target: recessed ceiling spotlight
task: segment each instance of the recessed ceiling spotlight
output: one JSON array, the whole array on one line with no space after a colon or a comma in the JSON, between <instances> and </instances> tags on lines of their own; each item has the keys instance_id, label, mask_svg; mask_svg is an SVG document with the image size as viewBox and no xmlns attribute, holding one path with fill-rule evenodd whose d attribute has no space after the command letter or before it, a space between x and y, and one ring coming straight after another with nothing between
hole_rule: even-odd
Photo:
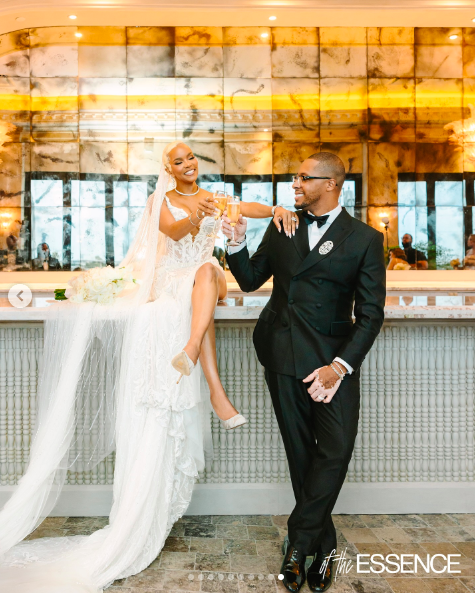
<instances>
[{"instance_id":1,"label":"recessed ceiling spotlight","mask_svg":"<svg viewBox=\"0 0 475 593\"><path fill-rule=\"evenodd\" d=\"M77 16L75 15L69 15L69 19L74 20L78 19L77 18Z\"/></svg>"},{"instance_id":2,"label":"recessed ceiling spotlight","mask_svg":"<svg viewBox=\"0 0 475 593\"><path fill-rule=\"evenodd\" d=\"M475 23L475 18L473 18L472 21L473 22Z\"/></svg>"},{"instance_id":3,"label":"recessed ceiling spotlight","mask_svg":"<svg viewBox=\"0 0 475 593\"><path fill-rule=\"evenodd\" d=\"M19 16L21 17L16 17L15 21L16 20L18 22L22 22L26 20L26 19L27 18L23 17Z\"/></svg>"},{"instance_id":4,"label":"recessed ceiling spotlight","mask_svg":"<svg viewBox=\"0 0 475 593\"><path fill-rule=\"evenodd\" d=\"M262 131L267 132L268 132L268 129L265 129Z\"/></svg>"},{"instance_id":5,"label":"recessed ceiling spotlight","mask_svg":"<svg viewBox=\"0 0 475 593\"><path fill-rule=\"evenodd\" d=\"M273 20L272 21L277 19L277 17L275 16L271 16L270 15L269 20ZM475 19L474 20L475 22Z\"/></svg>"},{"instance_id":6,"label":"recessed ceiling spotlight","mask_svg":"<svg viewBox=\"0 0 475 593\"><path fill-rule=\"evenodd\" d=\"M456 34L452 34L454 35L450 35L449 38L449 39L454 40L458 38L458 35Z\"/></svg>"},{"instance_id":7,"label":"recessed ceiling spotlight","mask_svg":"<svg viewBox=\"0 0 475 593\"><path fill-rule=\"evenodd\" d=\"M269 34L265 32L266 33L262 33L261 36L262 38L266 38L270 35Z\"/></svg>"},{"instance_id":8,"label":"recessed ceiling spotlight","mask_svg":"<svg viewBox=\"0 0 475 593\"><path fill-rule=\"evenodd\" d=\"M75 35L77 38L81 38L83 36L82 33L78 32L76 32Z\"/></svg>"}]
</instances>

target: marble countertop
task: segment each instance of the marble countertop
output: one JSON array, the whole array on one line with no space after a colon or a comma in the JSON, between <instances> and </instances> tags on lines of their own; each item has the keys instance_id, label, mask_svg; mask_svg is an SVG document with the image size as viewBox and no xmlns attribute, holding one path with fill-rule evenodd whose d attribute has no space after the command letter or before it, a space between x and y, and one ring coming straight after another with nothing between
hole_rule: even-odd
<instances>
[{"instance_id":1,"label":"marble countertop","mask_svg":"<svg viewBox=\"0 0 475 593\"><path fill-rule=\"evenodd\" d=\"M386 321L397 320L405 321L430 319L447 320L458 320L471 319L475 321L475 306L405 306L391 305L384 308ZM21 309L10 306L0 306L0 322L27 322L42 321L46 319L48 315L49 306L37 306L45 304L46 299L35 299L32 306ZM238 306L217 305L215 316L216 321L256 321L263 308L263 304L258 305Z\"/></svg>"}]
</instances>

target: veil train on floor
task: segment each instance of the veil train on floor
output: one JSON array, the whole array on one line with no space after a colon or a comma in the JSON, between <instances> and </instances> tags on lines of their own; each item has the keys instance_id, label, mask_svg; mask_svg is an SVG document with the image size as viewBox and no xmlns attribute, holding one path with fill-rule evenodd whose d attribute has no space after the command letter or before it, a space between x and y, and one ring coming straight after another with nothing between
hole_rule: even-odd
<instances>
[{"instance_id":1,"label":"veil train on floor","mask_svg":"<svg viewBox=\"0 0 475 593\"><path fill-rule=\"evenodd\" d=\"M37 417L27 470L10 498L0 512L0 590L18 593L97 593L117 579L138 573L151 563L161 549L174 522L187 510L198 471L204 468L205 452L212 457L209 392L200 370L181 382L172 401L163 386L176 384L173 375L156 377L157 333L149 328L163 324L163 312L151 304L155 268L164 253L165 239L159 228L160 209L169 183L169 176L162 164L155 191L149 197L135 238L120 266L132 265L137 284L127 287L113 304L60 302L50 305L44 331L44 353L39 370ZM116 454L113 503L108 526L88 536L76 536L23 541L52 511L61 492L68 471L89 471L115 450ZM190 392L199 393L200 397L189 397Z\"/></svg>"}]
</instances>

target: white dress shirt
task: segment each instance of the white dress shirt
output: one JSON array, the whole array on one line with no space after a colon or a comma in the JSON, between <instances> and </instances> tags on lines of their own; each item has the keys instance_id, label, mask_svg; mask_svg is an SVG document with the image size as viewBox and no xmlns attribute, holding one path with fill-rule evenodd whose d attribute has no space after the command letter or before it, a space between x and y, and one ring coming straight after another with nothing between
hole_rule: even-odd
<instances>
[{"instance_id":1,"label":"white dress shirt","mask_svg":"<svg viewBox=\"0 0 475 593\"><path fill-rule=\"evenodd\" d=\"M329 217L325 223L319 228L317 223L314 223L307 225L308 230L309 246L311 251L315 247L342 210L340 203L334 209L326 213ZM238 246L228 246L228 253L231 255L238 252L246 245L246 240ZM342 364L347 370L350 375L353 371L353 368L347 363L339 357L335 357L334 360Z\"/></svg>"}]
</instances>

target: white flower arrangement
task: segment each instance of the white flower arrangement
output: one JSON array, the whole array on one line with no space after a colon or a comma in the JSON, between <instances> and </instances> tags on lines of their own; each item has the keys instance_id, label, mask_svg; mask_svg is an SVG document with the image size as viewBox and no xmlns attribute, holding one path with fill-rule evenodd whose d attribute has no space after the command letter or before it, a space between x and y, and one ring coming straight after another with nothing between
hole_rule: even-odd
<instances>
[{"instance_id":1,"label":"white flower arrangement","mask_svg":"<svg viewBox=\"0 0 475 593\"><path fill-rule=\"evenodd\" d=\"M411 269L411 267L408 263L404 262L405 263L396 263L398 264L394 265L393 270L407 270Z\"/></svg>"},{"instance_id":2,"label":"white flower arrangement","mask_svg":"<svg viewBox=\"0 0 475 593\"><path fill-rule=\"evenodd\" d=\"M136 282L132 275L133 270L132 266L127 266L120 268L114 268L109 265L105 267L97 267L86 271L81 274L70 279L68 283L70 286L66 289L55 289L55 300L62 300L68 299L76 303L80 303L88 301L95 302L102 305L107 305L112 303L129 282Z\"/></svg>"}]
</instances>

